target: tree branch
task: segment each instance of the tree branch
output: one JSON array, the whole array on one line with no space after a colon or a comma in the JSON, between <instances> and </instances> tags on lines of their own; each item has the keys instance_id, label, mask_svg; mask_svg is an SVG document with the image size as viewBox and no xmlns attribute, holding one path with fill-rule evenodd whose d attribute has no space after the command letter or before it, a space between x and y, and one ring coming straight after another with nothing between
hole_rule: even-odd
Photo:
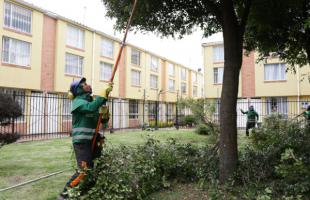
<instances>
[{"instance_id":1,"label":"tree branch","mask_svg":"<svg viewBox=\"0 0 310 200\"><path fill-rule=\"evenodd\" d=\"M243 11L242 17L240 23L240 31L242 35L243 35L245 31L245 27L247 22L250 11L250 10L252 3L253 0L247 0L245 4L244 13Z\"/></svg>"},{"instance_id":2,"label":"tree branch","mask_svg":"<svg viewBox=\"0 0 310 200\"><path fill-rule=\"evenodd\" d=\"M223 25L223 16L220 10L220 9L219 5L214 2L215 1L209 0L203 0L202 3L203 1L205 5L207 5L211 13L214 14L221 25Z\"/></svg>"}]
</instances>

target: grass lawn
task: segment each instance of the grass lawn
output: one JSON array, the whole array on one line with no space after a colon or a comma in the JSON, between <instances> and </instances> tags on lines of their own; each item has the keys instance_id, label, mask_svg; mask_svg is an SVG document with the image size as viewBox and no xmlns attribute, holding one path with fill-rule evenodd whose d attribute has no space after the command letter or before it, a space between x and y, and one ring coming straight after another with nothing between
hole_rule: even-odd
<instances>
[{"instance_id":1,"label":"grass lawn","mask_svg":"<svg viewBox=\"0 0 310 200\"><path fill-rule=\"evenodd\" d=\"M14 185L58 171L68 169L66 172L37 182L0 193L0 200L47 200L56 199L57 195L61 192L65 184L74 172L75 164L74 155L72 149L71 138L63 138L44 141L37 141L11 144L5 146L0 149L0 189ZM195 134L192 130L171 130L167 131L156 131L152 132L146 131L128 132L122 132L106 135L107 139L107 145L130 145L134 146L139 144L143 144L149 136L161 141L165 141L169 138L174 138L180 142L201 145L208 143L208 137ZM197 194L205 195L193 185L187 186L182 185L177 187L172 191L163 191L152 195L152 199L161 199L165 200L172 199L196 199L194 194L185 198L184 192L188 193L186 188L190 188L193 191L198 191ZM241 138L244 138L243 133Z\"/></svg>"}]
</instances>

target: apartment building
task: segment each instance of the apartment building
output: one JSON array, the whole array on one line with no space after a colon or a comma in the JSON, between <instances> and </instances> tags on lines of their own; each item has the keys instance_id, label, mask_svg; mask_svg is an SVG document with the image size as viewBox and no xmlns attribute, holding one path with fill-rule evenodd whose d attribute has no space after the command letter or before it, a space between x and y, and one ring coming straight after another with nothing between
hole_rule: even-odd
<instances>
[{"instance_id":1,"label":"apartment building","mask_svg":"<svg viewBox=\"0 0 310 200\"><path fill-rule=\"evenodd\" d=\"M65 116L70 114L71 101L65 98L71 82L85 76L88 83L92 85L94 96L107 86L120 46L121 41L116 38L35 6L21 0L7 1L1 0L0 7L1 16L0 23L2 25L0 34L1 38L0 86L2 91L14 91L21 94L18 99L25 114L21 122L28 125L36 124L36 128L29 132L34 133L59 130L63 120L69 120ZM110 104L113 115L112 124L114 128L139 127L150 119L143 117L154 110L154 102L159 102L160 121L174 120L167 117L175 114L175 103L179 97L185 97L202 98L204 93L203 75L201 71L195 71L165 57L148 51L129 43L124 49L114 81L114 88L111 94L112 104ZM39 113L52 114L54 122L48 122L33 118ZM36 97L45 97L44 101L37 102ZM50 104L56 105L55 109L50 109Z\"/></svg>"},{"instance_id":2,"label":"apartment building","mask_svg":"<svg viewBox=\"0 0 310 200\"><path fill-rule=\"evenodd\" d=\"M296 67L296 72L295 74L289 71L285 72L290 66L280 60L275 54L271 54L262 61L258 61L258 52L251 52L248 56L244 55L239 80L238 103L238 109L242 107L245 111L249 105L254 105L255 109L263 116L275 112L280 113L288 117L293 117L302 112L310 103L310 84L307 78L310 74L310 66ZM204 59L205 94L206 98L217 100L220 98L222 86L224 67L224 50L222 42L202 43ZM239 116L238 121L238 125L241 126L245 125L245 117L238 112Z\"/></svg>"}]
</instances>

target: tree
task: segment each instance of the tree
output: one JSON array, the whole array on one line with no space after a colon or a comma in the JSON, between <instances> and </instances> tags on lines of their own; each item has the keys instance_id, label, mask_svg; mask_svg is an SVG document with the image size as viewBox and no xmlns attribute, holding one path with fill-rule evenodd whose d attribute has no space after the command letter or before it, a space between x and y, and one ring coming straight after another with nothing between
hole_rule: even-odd
<instances>
[{"instance_id":1,"label":"tree","mask_svg":"<svg viewBox=\"0 0 310 200\"><path fill-rule=\"evenodd\" d=\"M10 124L11 123L11 119L14 118L18 117L22 115L22 112L20 107L18 103L14 101L11 97L6 94L0 93L0 126L5 126ZM19 135L14 133L1 133L0 131L0 147L4 144L6 144L14 142L19 138Z\"/></svg>"},{"instance_id":2,"label":"tree","mask_svg":"<svg viewBox=\"0 0 310 200\"><path fill-rule=\"evenodd\" d=\"M242 58L244 35L246 25L251 6L252 0L156 0L146 0L142 1L138 1L137 8L132 24L135 29L143 32L147 31L151 31L163 36L177 36L181 37L186 34L190 34L196 27L202 28L205 36L209 36L214 33L221 31L223 32L225 61L224 68L223 86L221 98L221 102L220 119L221 123L220 134L220 180L222 183L228 179L236 169L238 157L237 148L237 129L236 122L237 118L236 109L239 79L239 76L242 62ZM116 18L116 23L115 28L119 30L124 29L130 13L132 0L102 0L107 9L107 17Z\"/></svg>"},{"instance_id":3,"label":"tree","mask_svg":"<svg viewBox=\"0 0 310 200\"><path fill-rule=\"evenodd\" d=\"M245 36L245 48L249 51L255 49L260 52L260 59L262 59L271 52L292 66L299 65L303 66L304 65L310 64L310 0L261 0L253 2L253 12L250 13L249 19Z\"/></svg>"}]
</instances>

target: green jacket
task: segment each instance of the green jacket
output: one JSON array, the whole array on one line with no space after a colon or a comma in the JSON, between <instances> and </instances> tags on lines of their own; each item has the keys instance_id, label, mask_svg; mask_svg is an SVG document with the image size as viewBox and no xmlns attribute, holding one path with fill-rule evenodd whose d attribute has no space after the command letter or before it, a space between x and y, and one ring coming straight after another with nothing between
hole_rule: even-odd
<instances>
[{"instance_id":1,"label":"green jacket","mask_svg":"<svg viewBox=\"0 0 310 200\"><path fill-rule=\"evenodd\" d=\"M305 111L303 114L304 117L308 120L310 120L310 111Z\"/></svg>"},{"instance_id":2,"label":"green jacket","mask_svg":"<svg viewBox=\"0 0 310 200\"><path fill-rule=\"evenodd\" d=\"M258 113L254 110L251 111L251 110L243 112L245 111L241 110L242 113L247 115L247 120L250 122L256 122L256 116L258 121L259 117Z\"/></svg>"},{"instance_id":3,"label":"green jacket","mask_svg":"<svg viewBox=\"0 0 310 200\"><path fill-rule=\"evenodd\" d=\"M96 97L96 99L95 100L91 100L88 95L83 94L85 95L78 96L73 100L71 112L72 114L72 137L73 143L91 143L92 138L96 128L99 115L99 108L106 103L106 99L102 97Z\"/></svg>"}]
</instances>

